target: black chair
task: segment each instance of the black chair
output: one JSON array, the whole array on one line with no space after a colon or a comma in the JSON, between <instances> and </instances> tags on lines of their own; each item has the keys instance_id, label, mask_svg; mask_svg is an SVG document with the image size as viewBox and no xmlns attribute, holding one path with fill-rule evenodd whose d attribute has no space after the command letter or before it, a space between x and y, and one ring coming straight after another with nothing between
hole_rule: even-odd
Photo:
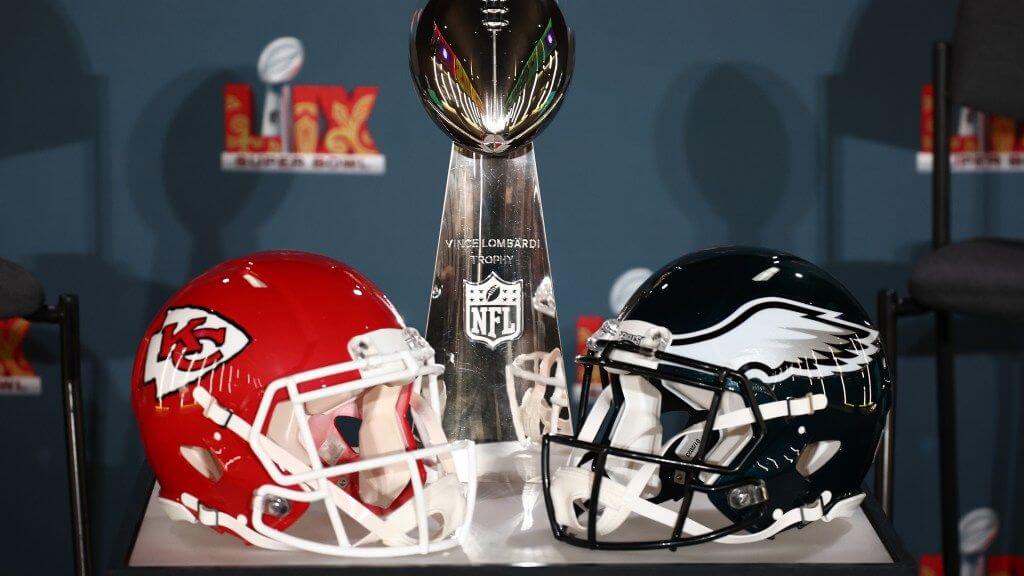
<instances>
[{"instance_id":1,"label":"black chair","mask_svg":"<svg viewBox=\"0 0 1024 576\"><path fill-rule=\"evenodd\" d=\"M958 503L954 363L952 314L960 314L1024 320L1024 242L995 238L983 238L952 242L950 231L950 169L949 144L953 103L994 114L1024 119L1024 3L1019 0L963 0L960 5L953 45L938 43L934 55L934 151L932 216L933 251L916 263L911 274L908 297L901 296L894 290L884 290L878 295L879 325L892 371L896 374L897 346L897 317L934 312L935 329L940 459L941 527L944 575L959 575ZM883 457L875 488L891 509L893 424L890 420Z\"/></svg>"},{"instance_id":2,"label":"black chair","mask_svg":"<svg viewBox=\"0 0 1024 576\"><path fill-rule=\"evenodd\" d=\"M84 576L91 574L90 538L88 526L85 439L81 413L81 368L79 330L78 299L75 295L61 295L56 305L45 305L43 287L34 276L16 264L0 259L0 319L23 317L31 321L58 325L60 329L60 348L61 378L65 424L67 460L75 573Z\"/></svg>"}]
</instances>

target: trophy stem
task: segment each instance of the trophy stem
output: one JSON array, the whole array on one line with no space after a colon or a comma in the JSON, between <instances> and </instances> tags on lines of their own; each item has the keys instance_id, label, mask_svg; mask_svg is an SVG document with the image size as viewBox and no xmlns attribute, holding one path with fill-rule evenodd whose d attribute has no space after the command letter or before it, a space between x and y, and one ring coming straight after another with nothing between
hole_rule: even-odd
<instances>
[{"instance_id":1,"label":"trophy stem","mask_svg":"<svg viewBox=\"0 0 1024 576\"><path fill-rule=\"evenodd\" d=\"M523 367L537 367L542 356L558 357L558 377L562 378L559 335L535 155L531 144L508 156L497 157L482 155L453 144L426 329L426 338L437 353L437 362L444 365L447 400L443 418L443 427L450 440L470 439L479 443L524 441L524 424L516 410L523 395L535 385Z\"/></svg>"}]
</instances>

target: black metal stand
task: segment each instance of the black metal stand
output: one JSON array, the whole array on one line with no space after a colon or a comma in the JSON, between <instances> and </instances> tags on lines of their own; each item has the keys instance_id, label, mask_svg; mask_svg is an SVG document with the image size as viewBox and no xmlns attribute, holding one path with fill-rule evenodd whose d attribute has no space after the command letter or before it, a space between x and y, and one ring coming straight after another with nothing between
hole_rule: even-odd
<instances>
[{"instance_id":1,"label":"black metal stand","mask_svg":"<svg viewBox=\"0 0 1024 576\"><path fill-rule=\"evenodd\" d=\"M958 576L960 566L958 524L958 474L956 452L956 413L954 377L954 356L951 315L947 312L937 311L935 317L936 356L940 454L940 473L942 550L945 576ZM950 170L949 143L952 99L949 85L950 71L950 45L940 42L935 46L934 63L934 154L933 187L933 248L938 249L950 243Z\"/></svg>"},{"instance_id":2,"label":"black metal stand","mask_svg":"<svg viewBox=\"0 0 1024 576\"><path fill-rule=\"evenodd\" d=\"M61 295L56 306L46 306L27 319L34 321L60 325L61 382L65 423L67 462L75 573L80 576L90 576L92 567L88 507L87 473L85 451L85 437L82 419L81 371L78 298L74 295Z\"/></svg>"},{"instance_id":3,"label":"black metal stand","mask_svg":"<svg viewBox=\"0 0 1024 576\"><path fill-rule=\"evenodd\" d=\"M941 533L944 575L958 576L960 569L958 484L954 350L951 312L935 310L935 329L938 413L940 457ZM951 126L952 96L950 87L951 49L948 43L940 42L935 45L933 66L934 106L934 163L932 187L932 249L939 250L951 242L950 216L951 182L949 145ZM878 297L879 327L894 380L896 376L897 342L897 321L900 316L919 315L930 311L912 299L899 297L895 291L881 291ZM893 416L891 411L884 452L876 466L876 493L892 518L892 485L893 477L892 444Z\"/></svg>"},{"instance_id":4,"label":"black metal stand","mask_svg":"<svg viewBox=\"0 0 1024 576\"><path fill-rule=\"evenodd\" d=\"M900 297L895 290L883 290L878 293L877 301L878 307L878 323L880 334L893 383L892 405L887 422L887 430L883 438L882 453L876 462L875 473L875 494L888 518L892 521L894 517L895 429L896 398L899 387L898 364L898 321L900 317L921 315L929 312L912 299Z\"/></svg>"},{"instance_id":5,"label":"black metal stand","mask_svg":"<svg viewBox=\"0 0 1024 576\"><path fill-rule=\"evenodd\" d=\"M936 364L938 383L937 390L940 457L940 473L942 552L945 575L957 576L960 568L958 522L959 515L958 494L958 472L956 452L957 437L956 432L956 413L954 367L954 353L950 314L946 312L935 312L936 345Z\"/></svg>"},{"instance_id":6,"label":"black metal stand","mask_svg":"<svg viewBox=\"0 0 1024 576\"><path fill-rule=\"evenodd\" d=\"M882 441L881 452L875 463L875 482L874 493L887 517L893 522L894 516L894 494L893 489L895 465L895 419L898 384L896 343L897 339L897 317L898 295L894 290L885 290L878 293L878 323L886 360L892 380L891 404Z\"/></svg>"}]
</instances>

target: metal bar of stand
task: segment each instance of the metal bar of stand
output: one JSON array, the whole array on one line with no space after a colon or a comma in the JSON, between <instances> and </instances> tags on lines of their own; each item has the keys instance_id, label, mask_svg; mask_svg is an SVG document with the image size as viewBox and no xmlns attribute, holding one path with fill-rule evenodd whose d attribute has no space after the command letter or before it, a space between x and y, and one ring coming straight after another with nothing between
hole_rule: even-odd
<instances>
[{"instance_id":1,"label":"metal bar of stand","mask_svg":"<svg viewBox=\"0 0 1024 576\"><path fill-rule=\"evenodd\" d=\"M80 576L91 575L91 542L89 526L86 451L86 443L82 418L81 369L78 297L74 295L62 295L56 308L59 317L61 360L61 375L66 438L68 476L75 569L75 573Z\"/></svg>"},{"instance_id":2,"label":"metal bar of stand","mask_svg":"<svg viewBox=\"0 0 1024 576\"><path fill-rule=\"evenodd\" d=\"M951 315L947 312L935 312L936 332L936 364L938 383L937 387L940 459L940 477L942 550L944 575L957 576L960 568L958 523L959 517L955 384L954 371L954 356Z\"/></svg>"},{"instance_id":3,"label":"metal bar of stand","mask_svg":"<svg viewBox=\"0 0 1024 576\"><path fill-rule=\"evenodd\" d=\"M875 494L885 513L891 522L894 518L895 421L898 384L897 364L898 312L899 299L895 290L884 290L878 293L878 322L886 361L891 379L891 402L885 428L881 441L881 451L875 463Z\"/></svg>"},{"instance_id":4,"label":"metal bar of stand","mask_svg":"<svg viewBox=\"0 0 1024 576\"><path fill-rule=\"evenodd\" d=\"M937 249L949 244L951 235L950 218L950 142L951 100L949 83L950 65L950 46L946 43L936 43L934 61L934 115L934 139L933 146L934 150L932 216L933 248Z\"/></svg>"},{"instance_id":5,"label":"metal bar of stand","mask_svg":"<svg viewBox=\"0 0 1024 576\"><path fill-rule=\"evenodd\" d=\"M940 460L941 527L944 576L957 576L960 570L958 520L958 473L956 451L956 415L954 369L954 356L951 314L939 311L935 315L936 358ZM934 59L934 153L933 188L933 247L937 249L949 244L951 236L950 227L950 172L949 143L952 100L949 82L950 74L950 47L948 43L936 43Z\"/></svg>"}]
</instances>

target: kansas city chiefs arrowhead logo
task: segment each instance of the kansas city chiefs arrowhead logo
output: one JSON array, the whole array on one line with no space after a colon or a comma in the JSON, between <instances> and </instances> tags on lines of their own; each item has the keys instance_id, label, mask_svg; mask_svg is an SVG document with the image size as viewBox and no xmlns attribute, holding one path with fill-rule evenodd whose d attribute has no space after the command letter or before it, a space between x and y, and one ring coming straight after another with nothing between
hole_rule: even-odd
<instances>
[{"instance_id":1,"label":"kansas city chiefs arrowhead logo","mask_svg":"<svg viewBox=\"0 0 1024 576\"><path fill-rule=\"evenodd\" d=\"M155 383L157 397L161 398L197 382L223 364L239 354L250 342L249 336L240 328L225 318L205 309L193 307L169 308L159 331L151 336L146 353L144 380L146 385Z\"/></svg>"}]
</instances>

